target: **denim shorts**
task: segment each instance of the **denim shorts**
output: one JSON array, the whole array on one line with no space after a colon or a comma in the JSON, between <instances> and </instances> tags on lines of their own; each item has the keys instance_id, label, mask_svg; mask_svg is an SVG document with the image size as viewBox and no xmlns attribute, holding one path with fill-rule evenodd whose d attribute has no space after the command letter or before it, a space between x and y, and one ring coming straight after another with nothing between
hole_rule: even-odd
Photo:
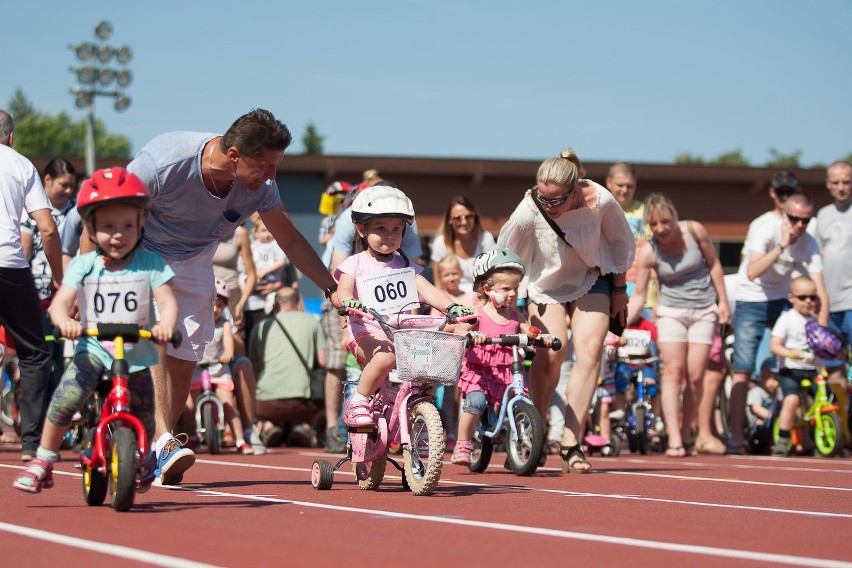
<instances>
[{"instance_id":1,"label":"denim shorts","mask_svg":"<svg viewBox=\"0 0 852 568\"><path fill-rule=\"evenodd\" d=\"M737 301L734 324L734 332L735 338L733 360L733 371L737 373L745 373L750 374L754 372L758 349L767 327L771 328L782 313L792 306L786 299L778 299L765 302L751 302Z\"/></svg>"},{"instance_id":2,"label":"denim shorts","mask_svg":"<svg viewBox=\"0 0 852 568\"><path fill-rule=\"evenodd\" d=\"M852 310L844 310L846 311L831 312L829 319L829 328L836 333L844 334L848 340L852 341ZM824 360L824 365L829 368L843 366L846 361L840 360Z\"/></svg>"},{"instance_id":3,"label":"denim shorts","mask_svg":"<svg viewBox=\"0 0 852 568\"><path fill-rule=\"evenodd\" d=\"M802 390L801 381L807 379L813 379L816 373L814 370L790 369L784 368L779 371L779 378L780 388L784 397L795 395L801 397Z\"/></svg>"}]
</instances>

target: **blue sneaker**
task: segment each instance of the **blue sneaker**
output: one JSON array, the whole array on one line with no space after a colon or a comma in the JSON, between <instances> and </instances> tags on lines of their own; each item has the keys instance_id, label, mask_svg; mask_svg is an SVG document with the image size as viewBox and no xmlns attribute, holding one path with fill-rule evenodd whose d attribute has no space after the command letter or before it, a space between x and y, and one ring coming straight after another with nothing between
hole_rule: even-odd
<instances>
[{"instance_id":1,"label":"blue sneaker","mask_svg":"<svg viewBox=\"0 0 852 568\"><path fill-rule=\"evenodd\" d=\"M195 455L192 450L184 446L188 440L185 434L179 434L183 440L173 437L168 441L161 451L157 463L157 470L156 474L159 481L158 485L177 485L182 481L183 473L191 467L195 461Z\"/></svg>"}]
</instances>

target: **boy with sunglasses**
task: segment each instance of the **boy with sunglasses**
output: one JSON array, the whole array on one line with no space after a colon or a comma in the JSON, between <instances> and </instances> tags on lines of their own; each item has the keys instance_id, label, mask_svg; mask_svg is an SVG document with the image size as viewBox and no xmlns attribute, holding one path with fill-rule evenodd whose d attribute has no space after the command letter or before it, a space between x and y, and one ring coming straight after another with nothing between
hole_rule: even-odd
<instances>
[{"instance_id":1,"label":"boy with sunglasses","mask_svg":"<svg viewBox=\"0 0 852 568\"><path fill-rule=\"evenodd\" d=\"M807 276L799 276L792 281L788 299L793 307L779 317L772 330L771 347L772 353L783 361L779 374L779 379L783 400L778 420L779 426L779 437L772 449L772 455L782 457L787 455L790 438L790 432L796 419L801 391L800 382L805 379L812 379L817 371L814 355L807 343L805 327L807 323L817 321L815 316L819 307L819 298L814 280Z\"/></svg>"}]
</instances>

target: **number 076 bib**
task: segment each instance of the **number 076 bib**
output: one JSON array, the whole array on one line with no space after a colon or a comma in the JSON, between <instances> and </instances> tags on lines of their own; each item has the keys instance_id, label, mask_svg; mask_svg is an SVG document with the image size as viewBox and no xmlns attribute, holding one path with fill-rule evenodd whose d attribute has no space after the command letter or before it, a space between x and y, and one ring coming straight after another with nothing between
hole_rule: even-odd
<instances>
[{"instance_id":1,"label":"number 076 bib","mask_svg":"<svg viewBox=\"0 0 852 568\"><path fill-rule=\"evenodd\" d=\"M150 282L148 276L144 273L123 275L107 278L86 278L78 290L78 301L80 308L81 323L85 326L100 323L135 323L144 327L148 325L151 306L150 297Z\"/></svg>"},{"instance_id":2,"label":"number 076 bib","mask_svg":"<svg viewBox=\"0 0 852 568\"><path fill-rule=\"evenodd\" d=\"M380 314L385 315L399 312L404 307L411 309L416 306L408 305L418 301L418 296L416 286L416 274L414 269L410 267L393 269L380 274L360 277L356 281L359 299L368 307L376 309Z\"/></svg>"}]
</instances>

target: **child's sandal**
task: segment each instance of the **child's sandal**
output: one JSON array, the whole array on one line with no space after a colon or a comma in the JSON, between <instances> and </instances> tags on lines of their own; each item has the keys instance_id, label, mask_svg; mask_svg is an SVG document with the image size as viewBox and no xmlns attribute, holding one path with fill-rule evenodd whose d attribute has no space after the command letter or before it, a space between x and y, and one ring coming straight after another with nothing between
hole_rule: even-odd
<instances>
[{"instance_id":1,"label":"child's sandal","mask_svg":"<svg viewBox=\"0 0 852 568\"><path fill-rule=\"evenodd\" d=\"M42 489L47 489L52 488L54 484L52 472L53 464L43 459L35 458L29 462L28 466L18 477L13 483L13 487L18 490L34 494L40 493Z\"/></svg>"},{"instance_id":2,"label":"child's sandal","mask_svg":"<svg viewBox=\"0 0 852 568\"><path fill-rule=\"evenodd\" d=\"M580 445L578 444L567 448L563 446L560 451L560 457L562 461L562 469L563 473L576 473L580 474L589 473L592 469L591 465L588 461ZM588 467L578 468L577 465Z\"/></svg>"}]
</instances>

